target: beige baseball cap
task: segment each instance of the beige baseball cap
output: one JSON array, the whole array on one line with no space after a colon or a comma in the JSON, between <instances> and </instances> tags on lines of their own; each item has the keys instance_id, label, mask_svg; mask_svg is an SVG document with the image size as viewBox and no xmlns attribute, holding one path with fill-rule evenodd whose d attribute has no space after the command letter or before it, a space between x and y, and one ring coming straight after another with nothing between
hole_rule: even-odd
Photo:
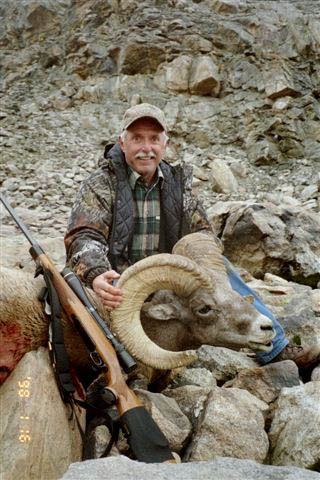
<instances>
[{"instance_id":1,"label":"beige baseball cap","mask_svg":"<svg viewBox=\"0 0 320 480\"><path fill-rule=\"evenodd\" d=\"M148 117L153 119L157 121L165 132L167 129L166 122L164 114L162 110L155 106L147 103L143 103L132 107L127 110L124 114L122 121L121 127L121 131L126 130L132 123L141 118Z\"/></svg>"}]
</instances>

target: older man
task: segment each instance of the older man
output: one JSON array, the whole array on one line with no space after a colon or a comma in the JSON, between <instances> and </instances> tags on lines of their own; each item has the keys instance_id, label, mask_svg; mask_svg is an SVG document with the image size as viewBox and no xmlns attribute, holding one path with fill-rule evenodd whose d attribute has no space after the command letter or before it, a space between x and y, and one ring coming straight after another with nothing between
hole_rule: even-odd
<instances>
[{"instance_id":1,"label":"older man","mask_svg":"<svg viewBox=\"0 0 320 480\"><path fill-rule=\"evenodd\" d=\"M111 148L106 150L99 162L99 168L84 181L73 207L65 240L68 264L77 273L81 280L98 294L107 309L111 310L119 305L122 299L122 292L114 284L120 273L131 264L145 257L162 252L171 252L175 243L186 234L201 230L211 232L213 241L216 241L202 205L192 194L192 169L186 165L171 166L163 160L168 139L164 113L159 108L146 103L129 108L124 114L119 142ZM240 278L227 259L226 264L231 285L242 295L253 294L255 298L255 305L258 310L272 319L276 333L271 352L257 354L259 361L265 363L276 360L293 359L300 368L307 368L320 362L320 347L305 348L288 345L288 341L280 324L261 301Z\"/></svg>"}]
</instances>

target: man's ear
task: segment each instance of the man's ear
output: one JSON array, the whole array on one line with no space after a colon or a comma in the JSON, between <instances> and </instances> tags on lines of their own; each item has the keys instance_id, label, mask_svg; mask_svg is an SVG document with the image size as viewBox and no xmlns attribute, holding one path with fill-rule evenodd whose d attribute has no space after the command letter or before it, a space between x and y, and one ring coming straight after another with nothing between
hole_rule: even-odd
<instances>
[{"instance_id":1,"label":"man's ear","mask_svg":"<svg viewBox=\"0 0 320 480\"><path fill-rule=\"evenodd\" d=\"M122 151L124 152L125 151L124 148L124 143L120 135L118 138L118 142Z\"/></svg>"}]
</instances>

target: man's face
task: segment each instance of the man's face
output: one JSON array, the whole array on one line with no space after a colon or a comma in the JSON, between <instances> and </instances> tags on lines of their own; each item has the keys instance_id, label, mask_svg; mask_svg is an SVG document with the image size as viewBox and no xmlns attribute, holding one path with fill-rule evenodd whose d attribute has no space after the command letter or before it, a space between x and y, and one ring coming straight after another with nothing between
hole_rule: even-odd
<instances>
[{"instance_id":1,"label":"man's face","mask_svg":"<svg viewBox=\"0 0 320 480\"><path fill-rule=\"evenodd\" d=\"M128 165L142 176L146 184L150 184L151 183L157 168L164 154L166 147L166 142L164 133L161 126L154 120L150 118L140 118L131 125L128 128L124 139L119 138L119 142L122 150L124 152L126 161Z\"/></svg>"}]
</instances>

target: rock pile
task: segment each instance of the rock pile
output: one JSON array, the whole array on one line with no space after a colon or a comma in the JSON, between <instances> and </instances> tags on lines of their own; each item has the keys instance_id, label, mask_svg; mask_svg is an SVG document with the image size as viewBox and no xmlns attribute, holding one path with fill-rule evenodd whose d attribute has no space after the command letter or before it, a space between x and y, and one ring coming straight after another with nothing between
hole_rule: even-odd
<instances>
[{"instance_id":1,"label":"rock pile","mask_svg":"<svg viewBox=\"0 0 320 480\"><path fill-rule=\"evenodd\" d=\"M234 352L224 348L204 346L198 350L198 360L188 368L181 369L174 379L162 393L151 393L146 388L146 381L140 378L132 386L168 439L172 450L178 453L184 462L210 462L218 456L254 461L264 465L293 466L306 469L300 472L302 478L308 478L309 470L319 470L320 439L318 426L320 421L320 366L313 370L311 377L301 377L295 364L288 360L260 367L253 357L244 352ZM33 402L28 404L28 413L32 410L41 428L32 427L34 445L22 462L16 454L17 444L15 433L19 426L19 421L6 423L1 439L7 453L7 478L22 478L31 465L30 479L45 478L48 469L52 472L51 459L46 452L51 452L50 448L39 457L37 446L48 436L47 442L56 441L51 435L50 424L59 425L64 422L65 435L69 441L62 451L73 453L72 457L58 454L56 471L64 472L71 462L78 460L73 449L75 427L66 423L64 411L56 408L58 391L51 373L51 377L43 380L41 389L33 393ZM275 275L266 274L263 280L257 280L247 272L241 271L247 283L259 294L280 320L292 342L303 345L320 342L320 290L288 281ZM36 371L48 372L48 359L40 353L30 361L25 356L16 369L6 381L0 392L1 401L9 418L19 417L19 409L11 397L17 388L17 377L25 379ZM98 426L91 431L89 440L91 453L97 460L104 451L110 439L110 434L105 426ZM27 261L26 246L12 241L8 246L12 269L18 257L23 268L30 271L35 267ZM64 264L63 243L61 238L54 240L50 239L41 243L60 266ZM110 455L128 455L128 446L124 437L120 438ZM37 404L44 401L43 396L46 400L46 413L39 413ZM47 395L51 390L56 392L52 397ZM267 475L270 467L264 466ZM85 470L88 479L92 475Z\"/></svg>"}]
</instances>

